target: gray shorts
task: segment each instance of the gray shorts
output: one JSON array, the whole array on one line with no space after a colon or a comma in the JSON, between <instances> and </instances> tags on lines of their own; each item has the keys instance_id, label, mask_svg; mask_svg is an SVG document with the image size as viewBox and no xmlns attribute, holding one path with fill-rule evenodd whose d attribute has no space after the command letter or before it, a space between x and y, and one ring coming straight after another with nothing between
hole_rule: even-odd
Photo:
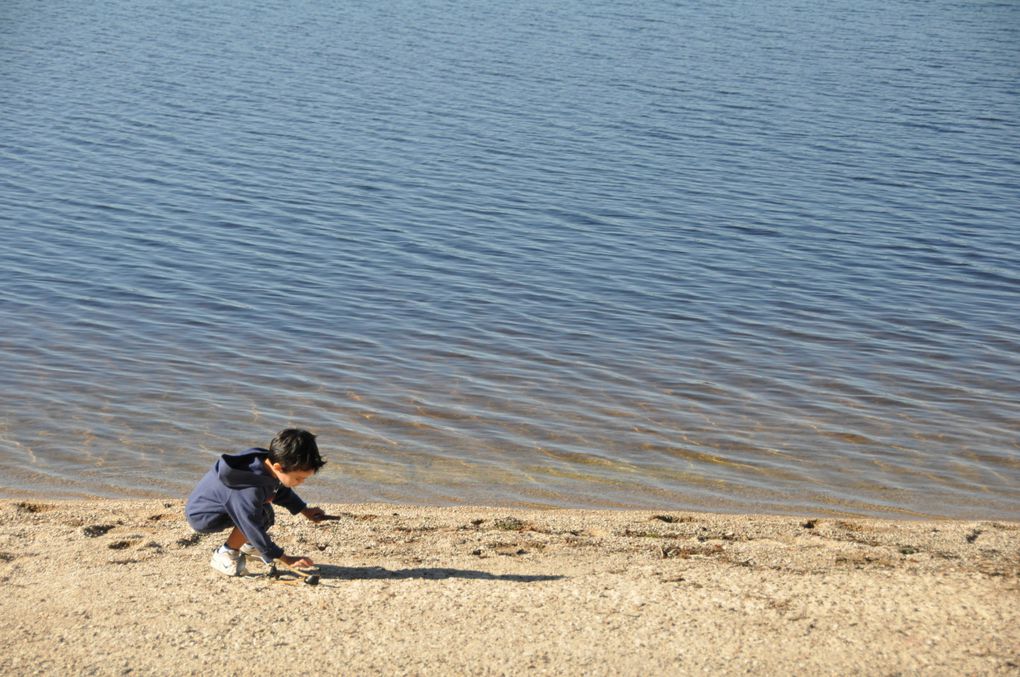
<instances>
[{"instance_id":1,"label":"gray shorts","mask_svg":"<svg viewBox=\"0 0 1020 677\"><path fill-rule=\"evenodd\" d=\"M216 513L214 514L188 517L189 525L196 533L207 534L220 532L233 528L235 525L227 513ZM275 524L275 512L271 503L267 503L263 505L263 518L261 526L263 530L267 530Z\"/></svg>"}]
</instances>

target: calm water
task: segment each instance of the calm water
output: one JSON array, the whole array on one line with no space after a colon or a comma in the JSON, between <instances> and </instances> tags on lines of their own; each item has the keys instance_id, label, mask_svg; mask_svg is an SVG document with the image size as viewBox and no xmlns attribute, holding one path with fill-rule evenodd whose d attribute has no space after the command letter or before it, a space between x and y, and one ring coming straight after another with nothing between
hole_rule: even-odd
<instances>
[{"instance_id":1,"label":"calm water","mask_svg":"<svg viewBox=\"0 0 1020 677\"><path fill-rule=\"evenodd\" d=\"M983 1L559 2L264 2L4 1L0 15L0 496L184 496L217 453L263 444L281 427L298 424L316 431L331 463L303 493L313 500L592 506L1020 518L1020 3Z\"/></svg>"}]
</instances>

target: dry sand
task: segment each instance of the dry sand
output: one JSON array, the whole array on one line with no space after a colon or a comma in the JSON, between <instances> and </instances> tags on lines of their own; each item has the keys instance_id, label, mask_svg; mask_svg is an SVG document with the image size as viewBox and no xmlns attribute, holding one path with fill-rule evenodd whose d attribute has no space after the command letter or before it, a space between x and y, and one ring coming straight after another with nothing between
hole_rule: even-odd
<instances>
[{"instance_id":1,"label":"dry sand","mask_svg":"<svg viewBox=\"0 0 1020 677\"><path fill-rule=\"evenodd\" d=\"M1020 524L1008 522L913 522L640 512L553 511L353 505L324 506L342 519L317 525L282 511L273 534L290 554L306 553L321 564L321 585L287 585L261 574L229 579L207 566L211 551L223 538L194 536L183 519L181 501L0 502L1 674L275 674L351 675L566 674L574 675L769 674L1018 674L1020 666Z\"/></svg>"}]
</instances>

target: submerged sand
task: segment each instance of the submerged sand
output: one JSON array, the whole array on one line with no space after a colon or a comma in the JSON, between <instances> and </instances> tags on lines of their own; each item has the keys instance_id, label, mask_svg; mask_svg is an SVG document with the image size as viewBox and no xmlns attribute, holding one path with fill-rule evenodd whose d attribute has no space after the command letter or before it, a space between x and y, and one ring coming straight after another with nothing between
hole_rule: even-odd
<instances>
[{"instance_id":1,"label":"submerged sand","mask_svg":"<svg viewBox=\"0 0 1020 677\"><path fill-rule=\"evenodd\" d=\"M651 675L682 674L1020 674L1020 524L1011 522L916 522L670 513L343 505L325 506L341 519L317 525L282 513L273 534L289 554L307 553L322 565L319 586L279 583L253 564L253 575L235 580L208 567L210 552L223 538L195 536L183 520L181 501L0 502L0 646L0 674L322 674L482 674Z\"/></svg>"}]
</instances>

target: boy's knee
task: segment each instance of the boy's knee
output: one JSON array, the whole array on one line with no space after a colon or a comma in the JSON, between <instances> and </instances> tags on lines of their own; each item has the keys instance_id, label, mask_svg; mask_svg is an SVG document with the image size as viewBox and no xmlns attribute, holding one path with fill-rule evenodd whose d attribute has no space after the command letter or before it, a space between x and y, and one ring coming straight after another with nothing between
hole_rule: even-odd
<instances>
[{"instance_id":1,"label":"boy's knee","mask_svg":"<svg viewBox=\"0 0 1020 677\"><path fill-rule=\"evenodd\" d=\"M196 532L202 534L207 534L220 532L234 527L232 520L226 515L218 515L214 516L204 517L188 516L188 525Z\"/></svg>"}]
</instances>

